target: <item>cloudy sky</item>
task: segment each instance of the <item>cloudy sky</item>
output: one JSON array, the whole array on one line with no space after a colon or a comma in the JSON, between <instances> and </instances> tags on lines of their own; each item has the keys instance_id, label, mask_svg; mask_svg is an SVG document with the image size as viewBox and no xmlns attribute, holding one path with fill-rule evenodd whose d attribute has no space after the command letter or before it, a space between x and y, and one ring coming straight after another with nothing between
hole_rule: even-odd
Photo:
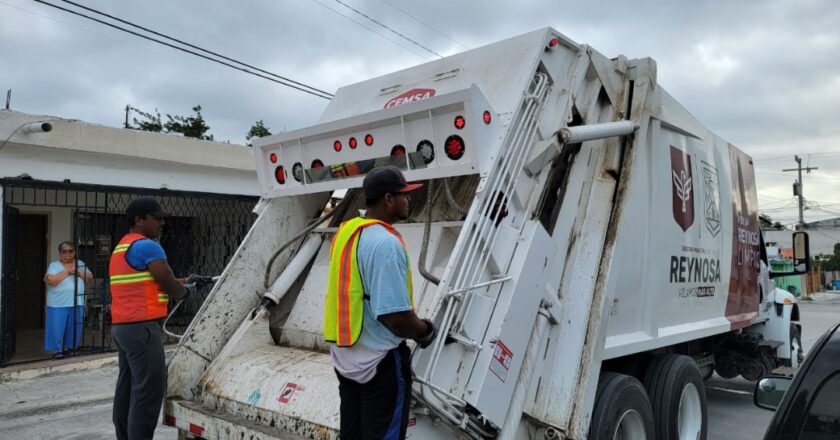
<instances>
[{"instance_id":1,"label":"cloudy sky","mask_svg":"<svg viewBox=\"0 0 840 440\"><path fill-rule=\"evenodd\" d=\"M550 25L579 43L588 43L607 56L651 57L658 62L659 83L710 128L757 159L760 209L785 224L796 222L797 212L791 189L795 174L780 171L795 166L793 154L803 156L803 165L820 167L804 178L808 221L840 216L840 4L835 0L651 0L583 2L577 1L423 0L246 0L234 2L199 0L140 1L78 0L75 2L330 92L344 85L435 59L435 55L370 21L363 14L444 56ZM216 140L241 143L252 122L262 119L273 132L315 124L327 101L129 35L31 0L0 0L0 90L12 89L12 110L78 119L111 126L122 126L126 104L167 114L188 114L192 106L199 104ZM62 7L81 10L61 0L45 0Z\"/></svg>"}]
</instances>

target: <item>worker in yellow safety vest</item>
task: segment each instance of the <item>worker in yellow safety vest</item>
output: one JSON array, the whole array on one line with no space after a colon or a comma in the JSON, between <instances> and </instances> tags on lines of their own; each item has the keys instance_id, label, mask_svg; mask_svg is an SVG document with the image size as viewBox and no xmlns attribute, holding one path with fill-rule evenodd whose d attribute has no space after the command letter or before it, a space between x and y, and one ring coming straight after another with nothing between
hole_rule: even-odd
<instances>
[{"instance_id":1,"label":"worker in yellow safety vest","mask_svg":"<svg viewBox=\"0 0 840 440\"><path fill-rule=\"evenodd\" d=\"M405 242L391 224L409 217L410 192L419 188L423 184L408 184L398 167L388 166L372 169L364 178L363 187L367 208L364 216L345 221L334 236L331 248L328 285L324 321L324 339L330 343L331 358L339 380L340 406L340 440L405 439L412 380L409 350L404 340L413 338L423 349L435 339L436 331L431 321L419 319L414 310L412 282L409 258Z\"/></svg>"},{"instance_id":2,"label":"worker in yellow safety vest","mask_svg":"<svg viewBox=\"0 0 840 440\"><path fill-rule=\"evenodd\" d=\"M167 315L169 297L176 299L187 298L195 288L194 284L183 285L189 280L175 278L169 265L164 250L155 239L160 237L165 220L171 213L164 211L156 200L144 196L133 200L125 210L130 230L120 241L112 253L109 266L112 322L111 333L118 350L119 374L117 379L113 407L113 422L115 426L116 438L120 440L152 439L157 423L165 392L166 370L160 320Z\"/></svg>"}]
</instances>

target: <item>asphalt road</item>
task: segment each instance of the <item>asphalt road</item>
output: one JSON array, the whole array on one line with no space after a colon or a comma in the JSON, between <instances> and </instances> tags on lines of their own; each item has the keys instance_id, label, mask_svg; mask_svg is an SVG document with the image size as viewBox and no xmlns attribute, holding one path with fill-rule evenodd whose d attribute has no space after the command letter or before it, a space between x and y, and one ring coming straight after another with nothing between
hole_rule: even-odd
<instances>
[{"instance_id":1,"label":"asphalt road","mask_svg":"<svg viewBox=\"0 0 840 440\"><path fill-rule=\"evenodd\" d=\"M34 379L0 383L0 440L41 439L63 439L82 440L113 439L114 435L111 420L111 402L116 374L116 366L107 366L93 370L47 376ZM709 422L708 439L745 440L761 439L774 413L756 408L752 402L753 384L742 379L727 380L714 376L707 383ZM802 302L800 307L803 326L803 344L807 351L824 331L840 320L840 294L837 299L822 300L814 303ZM154 437L159 440L177 440L177 433L173 428L159 426Z\"/></svg>"}]
</instances>

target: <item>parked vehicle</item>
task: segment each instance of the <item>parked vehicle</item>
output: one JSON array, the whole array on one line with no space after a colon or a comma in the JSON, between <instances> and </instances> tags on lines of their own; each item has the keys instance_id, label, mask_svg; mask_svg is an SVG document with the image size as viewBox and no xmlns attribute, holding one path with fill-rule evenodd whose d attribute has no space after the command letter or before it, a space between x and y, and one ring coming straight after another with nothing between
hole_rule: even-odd
<instances>
[{"instance_id":1,"label":"parked vehicle","mask_svg":"<svg viewBox=\"0 0 840 440\"><path fill-rule=\"evenodd\" d=\"M754 403L761 408L777 411L765 436L765 440L788 439L792 440L801 439L840 439L840 361L840 325L836 325L825 333L814 347L795 376L767 376L757 382L754 395Z\"/></svg>"},{"instance_id":2,"label":"parked vehicle","mask_svg":"<svg viewBox=\"0 0 840 440\"><path fill-rule=\"evenodd\" d=\"M753 161L749 156L706 128L658 85L653 59L609 58L550 29L544 29L339 89L316 126L257 139L254 150L263 198L256 211L260 216L178 346L169 371L165 421L186 433L211 438L336 438L339 412L338 385L321 331L331 237L340 222L356 216L365 203L360 189L365 172L384 163L401 167L408 179L426 181L425 189L412 200L409 222L397 226L410 251L418 315L432 318L441 335L427 350L414 349L414 399L408 432L412 439L469 438L544 439L705 439L708 420L703 380L715 371L724 377L742 376L754 380L782 365L798 366L801 353L796 299L772 284L759 228ZM807 271L807 235L795 235L795 274ZM328 221L320 217L333 191L348 190Z\"/></svg>"}]
</instances>

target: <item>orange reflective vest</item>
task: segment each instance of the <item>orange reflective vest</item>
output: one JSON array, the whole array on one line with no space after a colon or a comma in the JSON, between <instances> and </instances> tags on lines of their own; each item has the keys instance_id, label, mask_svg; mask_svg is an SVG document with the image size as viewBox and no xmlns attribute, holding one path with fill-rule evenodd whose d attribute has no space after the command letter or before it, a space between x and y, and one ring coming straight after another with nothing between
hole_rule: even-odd
<instances>
[{"instance_id":1,"label":"orange reflective vest","mask_svg":"<svg viewBox=\"0 0 840 440\"><path fill-rule=\"evenodd\" d=\"M414 305L411 272L406 245L401 236L389 223L358 217L342 223L332 241L330 257L328 286L326 296L324 320L324 339L329 342L334 342L340 347L354 346L361 333L363 321L363 302L365 295L357 258L357 249L361 231L366 227L377 224L382 225L400 241L406 252L407 275L406 286L412 306Z\"/></svg>"},{"instance_id":2,"label":"orange reflective vest","mask_svg":"<svg viewBox=\"0 0 840 440\"><path fill-rule=\"evenodd\" d=\"M134 242L148 238L140 234L130 233L123 237L112 253L109 266L112 324L118 324L147 321L161 318L167 316L168 306L168 296L160 287L148 271L141 271L134 268L128 263L125 257L127 252Z\"/></svg>"}]
</instances>

